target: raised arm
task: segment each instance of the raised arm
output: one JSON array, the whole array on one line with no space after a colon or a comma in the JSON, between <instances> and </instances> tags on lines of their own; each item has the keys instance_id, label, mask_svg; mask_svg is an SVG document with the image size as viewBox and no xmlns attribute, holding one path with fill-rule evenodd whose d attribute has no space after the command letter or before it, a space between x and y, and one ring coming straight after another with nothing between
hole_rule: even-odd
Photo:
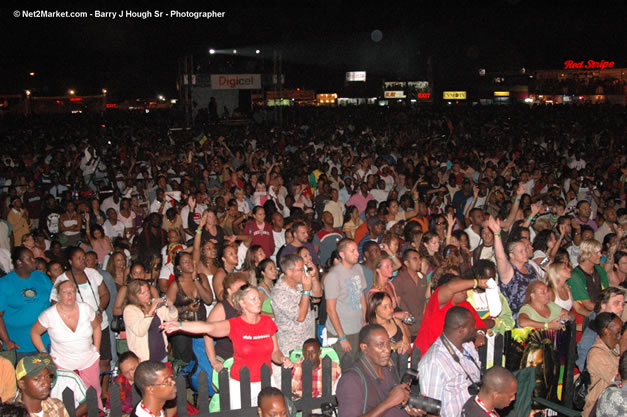
<instances>
[{"instance_id":1,"label":"raised arm","mask_svg":"<svg viewBox=\"0 0 627 417\"><path fill-rule=\"evenodd\" d=\"M514 272L513 268L506 254L501 237L501 230L500 221L496 220L490 215L487 221L486 219L486 226L494 233L494 249L500 281L507 285L511 280L513 278Z\"/></svg>"}]
</instances>

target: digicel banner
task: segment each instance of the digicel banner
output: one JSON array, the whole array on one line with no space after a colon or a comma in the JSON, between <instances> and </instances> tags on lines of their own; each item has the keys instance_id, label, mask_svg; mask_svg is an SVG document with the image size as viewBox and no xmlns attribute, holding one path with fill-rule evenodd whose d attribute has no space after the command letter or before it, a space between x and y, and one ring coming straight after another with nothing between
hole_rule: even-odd
<instances>
[{"instance_id":1,"label":"digicel banner","mask_svg":"<svg viewBox=\"0 0 627 417\"><path fill-rule=\"evenodd\" d=\"M261 74L217 74L215 75L211 75L211 89L261 89Z\"/></svg>"}]
</instances>

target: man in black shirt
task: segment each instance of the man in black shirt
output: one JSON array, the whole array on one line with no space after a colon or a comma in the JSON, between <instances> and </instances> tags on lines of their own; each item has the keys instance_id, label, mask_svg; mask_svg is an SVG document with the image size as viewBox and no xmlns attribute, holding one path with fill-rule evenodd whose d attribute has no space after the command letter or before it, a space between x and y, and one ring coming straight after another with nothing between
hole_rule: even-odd
<instances>
[{"instance_id":1,"label":"man in black shirt","mask_svg":"<svg viewBox=\"0 0 627 417\"><path fill-rule=\"evenodd\" d=\"M461 417L498 417L499 415L495 410L506 408L515 398L518 384L516 378L509 370L495 366L486 372L484 376L481 388L479 394L469 398L462 409Z\"/></svg>"}]
</instances>

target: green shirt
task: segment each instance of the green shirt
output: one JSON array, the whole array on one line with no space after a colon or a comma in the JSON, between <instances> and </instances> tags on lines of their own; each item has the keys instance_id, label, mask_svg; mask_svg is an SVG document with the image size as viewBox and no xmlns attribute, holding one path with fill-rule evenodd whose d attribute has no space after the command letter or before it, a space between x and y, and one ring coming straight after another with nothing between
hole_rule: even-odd
<instances>
[{"instance_id":1,"label":"green shirt","mask_svg":"<svg viewBox=\"0 0 627 417\"><path fill-rule=\"evenodd\" d=\"M546 305L549 307L550 313L548 318L541 315L530 305L526 304L520 309L519 314L523 314L527 315L529 319L535 321L539 322L546 323L550 322L556 319L559 319L562 308L558 305L553 302L550 302Z\"/></svg>"},{"instance_id":2,"label":"green shirt","mask_svg":"<svg viewBox=\"0 0 627 417\"><path fill-rule=\"evenodd\" d=\"M587 275L579 266L572 270L570 279L568 281L572 291L574 301L591 300L595 303L601 291L609 286L609 282L606 271L599 265L594 266L595 273L591 275ZM600 277L600 282L598 282L598 277Z\"/></svg>"}]
</instances>

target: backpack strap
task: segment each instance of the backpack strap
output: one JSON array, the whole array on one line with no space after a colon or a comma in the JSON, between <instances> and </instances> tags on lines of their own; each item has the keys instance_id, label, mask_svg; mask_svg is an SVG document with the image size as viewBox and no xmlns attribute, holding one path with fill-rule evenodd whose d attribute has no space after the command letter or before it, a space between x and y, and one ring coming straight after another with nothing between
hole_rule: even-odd
<instances>
[{"instance_id":1,"label":"backpack strap","mask_svg":"<svg viewBox=\"0 0 627 417\"><path fill-rule=\"evenodd\" d=\"M357 365L350 369L354 371L359 375L363 389L364 395L364 402L362 411L362 415L366 414L367 405L368 393L368 389L366 380L364 375L358 365Z\"/></svg>"}]
</instances>

